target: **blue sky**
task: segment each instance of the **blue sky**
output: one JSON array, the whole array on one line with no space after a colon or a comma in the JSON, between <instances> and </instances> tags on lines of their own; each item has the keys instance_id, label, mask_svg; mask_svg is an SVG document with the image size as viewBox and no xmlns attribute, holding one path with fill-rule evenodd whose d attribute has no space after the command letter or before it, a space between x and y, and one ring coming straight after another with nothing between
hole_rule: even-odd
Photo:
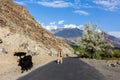
<instances>
[{"instance_id":1,"label":"blue sky","mask_svg":"<svg viewBox=\"0 0 120 80\"><path fill-rule=\"evenodd\" d=\"M14 2L15 2L26 7L32 16L41 24L46 28L48 29L60 27L82 27L88 22L90 22L92 24L97 24L99 28L107 32L114 34L115 31L115 33L119 33L120 31L120 0L14 0Z\"/></svg>"}]
</instances>

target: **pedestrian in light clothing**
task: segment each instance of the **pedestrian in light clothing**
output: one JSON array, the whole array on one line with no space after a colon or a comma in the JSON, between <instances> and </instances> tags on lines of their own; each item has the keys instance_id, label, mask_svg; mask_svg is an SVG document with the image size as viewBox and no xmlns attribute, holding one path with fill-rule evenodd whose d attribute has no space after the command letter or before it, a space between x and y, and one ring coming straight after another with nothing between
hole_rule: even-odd
<instances>
[{"instance_id":1,"label":"pedestrian in light clothing","mask_svg":"<svg viewBox=\"0 0 120 80\"><path fill-rule=\"evenodd\" d=\"M62 64L63 60L62 59L62 50L60 49L58 50L57 59L58 57L57 62L58 64Z\"/></svg>"}]
</instances>

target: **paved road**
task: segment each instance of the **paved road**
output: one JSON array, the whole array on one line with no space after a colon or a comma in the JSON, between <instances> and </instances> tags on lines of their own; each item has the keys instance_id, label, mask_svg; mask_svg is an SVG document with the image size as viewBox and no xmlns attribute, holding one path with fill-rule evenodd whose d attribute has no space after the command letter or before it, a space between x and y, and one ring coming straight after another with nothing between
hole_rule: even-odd
<instances>
[{"instance_id":1,"label":"paved road","mask_svg":"<svg viewBox=\"0 0 120 80\"><path fill-rule=\"evenodd\" d=\"M104 76L94 68L83 62L77 58L73 57L75 58L66 58L62 61L64 61L63 64L57 64L55 61L48 64L33 71L27 75L16 80L105 80Z\"/></svg>"}]
</instances>

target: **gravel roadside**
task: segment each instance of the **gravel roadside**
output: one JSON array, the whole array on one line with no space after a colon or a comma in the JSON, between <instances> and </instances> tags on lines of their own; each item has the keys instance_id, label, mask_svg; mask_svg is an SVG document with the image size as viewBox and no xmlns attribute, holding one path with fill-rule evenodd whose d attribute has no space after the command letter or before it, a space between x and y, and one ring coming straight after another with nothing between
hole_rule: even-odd
<instances>
[{"instance_id":1,"label":"gravel roadside","mask_svg":"<svg viewBox=\"0 0 120 80\"><path fill-rule=\"evenodd\" d=\"M100 60L86 59L80 59L85 62L91 66L92 66L98 70L99 72L100 70L100 74L101 73L105 76L107 80L120 80L120 65L118 65L115 67L107 66L107 64L105 60Z\"/></svg>"}]
</instances>

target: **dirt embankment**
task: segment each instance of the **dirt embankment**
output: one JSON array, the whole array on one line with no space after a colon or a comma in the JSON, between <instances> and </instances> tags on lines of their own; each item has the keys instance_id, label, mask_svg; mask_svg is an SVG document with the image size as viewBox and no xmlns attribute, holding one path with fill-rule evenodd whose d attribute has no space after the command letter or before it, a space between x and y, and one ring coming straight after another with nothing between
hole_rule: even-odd
<instances>
[{"instance_id":1,"label":"dirt embankment","mask_svg":"<svg viewBox=\"0 0 120 80\"><path fill-rule=\"evenodd\" d=\"M115 67L108 66L107 61L105 60L99 60L85 59L80 59L83 61L95 68L99 71L105 76L107 80L120 80L120 65L118 65Z\"/></svg>"},{"instance_id":2,"label":"dirt embankment","mask_svg":"<svg viewBox=\"0 0 120 80\"><path fill-rule=\"evenodd\" d=\"M51 57L51 56L44 54L40 54L32 57L33 61L33 66L32 70L27 71L29 72L24 72L22 75L20 66L18 66L17 57L12 55L6 54L1 54L0 52L0 80L15 80L19 77L24 75L32 71L38 67L39 67L47 63L56 59L56 56Z\"/></svg>"}]
</instances>

